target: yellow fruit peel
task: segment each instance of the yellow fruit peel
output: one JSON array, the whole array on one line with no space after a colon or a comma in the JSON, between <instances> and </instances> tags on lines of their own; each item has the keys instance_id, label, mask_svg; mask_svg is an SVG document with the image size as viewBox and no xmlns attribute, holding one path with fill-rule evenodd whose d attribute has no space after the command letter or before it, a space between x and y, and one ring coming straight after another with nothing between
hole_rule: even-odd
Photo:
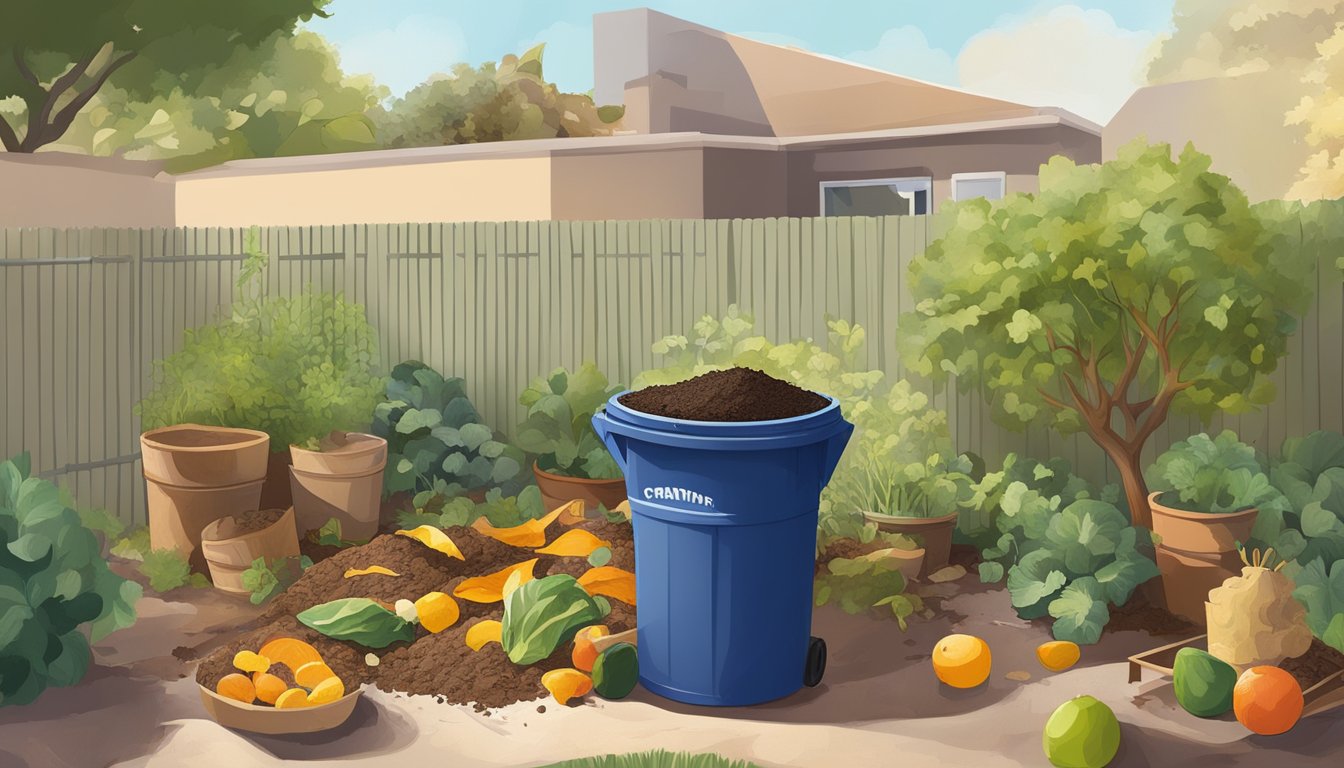
<instances>
[{"instance_id":1,"label":"yellow fruit peel","mask_svg":"<svg viewBox=\"0 0 1344 768\"><path fill-rule=\"evenodd\" d=\"M592 680L590 676L576 669L568 668L562 668L546 672L542 677L542 684L559 704L566 705L571 699L585 695L592 689Z\"/></svg>"},{"instance_id":2,"label":"yellow fruit peel","mask_svg":"<svg viewBox=\"0 0 1344 768\"><path fill-rule=\"evenodd\" d=\"M334 702L342 698L345 694L344 684L339 678L333 675L317 684L307 696L309 705L320 705Z\"/></svg>"},{"instance_id":3,"label":"yellow fruit peel","mask_svg":"<svg viewBox=\"0 0 1344 768\"><path fill-rule=\"evenodd\" d=\"M636 582L634 573L613 566L592 567L577 578L577 582L591 595L603 595L631 605L636 605Z\"/></svg>"},{"instance_id":4,"label":"yellow fruit peel","mask_svg":"<svg viewBox=\"0 0 1344 768\"><path fill-rule=\"evenodd\" d=\"M565 511L566 506L562 505L542 518L529 520L519 525L508 528L496 528L483 517L476 520L471 526L478 532L511 546L532 548L544 546L546 542L546 528Z\"/></svg>"},{"instance_id":5,"label":"yellow fruit peel","mask_svg":"<svg viewBox=\"0 0 1344 768\"><path fill-rule=\"evenodd\" d=\"M295 683L305 688L312 689L325 680L336 675L324 661L306 663L294 672Z\"/></svg>"},{"instance_id":6,"label":"yellow fruit peel","mask_svg":"<svg viewBox=\"0 0 1344 768\"><path fill-rule=\"evenodd\" d=\"M259 653L274 663L282 664L289 668L291 672L310 662L322 660L320 653L311 644L294 637L282 636L270 640L261 646Z\"/></svg>"},{"instance_id":7,"label":"yellow fruit peel","mask_svg":"<svg viewBox=\"0 0 1344 768\"><path fill-rule=\"evenodd\" d=\"M454 625L460 616L460 609L455 600L444 592L429 592L414 602L420 623L426 630L432 633L438 633Z\"/></svg>"},{"instance_id":8,"label":"yellow fruit peel","mask_svg":"<svg viewBox=\"0 0 1344 768\"><path fill-rule=\"evenodd\" d=\"M348 579L359 576L370 575L381 575L395 577L399 577L401 574L382 566L374 565L364 568L355 568L347 569L344 573L344 578Z\"/></svg>"},{"instance_id":9,"label":"yellow fruit peel","mask_svg":"<svg viewBox=\"0 0 1344 768\"><path fill-rule=\"evenodd\" d=\"M454 542L440 529L434 526L425 524L410 530L399 530L395 532L396 535L408 537L418 541L430 548L440 552L446 556L465 561L464 556Z\"/></svg>"},{"instance_id":10,"label":"yellow fruit peel","mask_svg":"<svg viewBox=\"0 0 1344 768\"><path fill-rule=\"evenodd\" d=\"M587 530L579 529L571 529L555 539L551 544L536 550L537 553L564 557L587 557L595 550L604 547L611 548L611 542L599 538Z\"/></svg>"},{"instance_id":11,"label":"yellow fruit peel","mask_svg":"<svg viewBox=\"0 0 1344 768\"><path fill-rule=\"evenodd\" d=\"M516 586L533 579L533 571L538 559L534 558L507 567L487 575L463 580L452 592L455 597L473 602L484 603L500 602L503 598L505 587L515 573L519 574Z\"/></svg>"},{"instance_id":12,"label":"yellow fruit peel","mask_svg":"<svg viewBox=\"0 0 1344 768\"><path fill-rule=\"evenodd\" d=\"M559 511L558 522L563 525L572 525L581 523L585 520L586 510L586 506L582 499L575 499L564 503L555 511Z\"/></svg>"},{"instance_id":13,"label":"yellow fruit peel","mask_svg":"<svg viewBox=\"0 0 1344 768\"><path fill-rule=\"evenodd\" d=\"M233 659L233 666L238 669L248 673L263 672L269 670L271 663L270 659L253 651L245 650L236 653Z\"/></svg>"},{"instance_id":14,"label":"yellow fruit peel","mask_svg":"<svg viewBox=\"0 0 1344 768\"><path fill-rule=\"evenodd\" d=\"M465 636L465 644L474 651L478 651L490 642L500 643L502 639L502 622L495 620L483 620L471 626Z\"/></svg>"}]
</instances>

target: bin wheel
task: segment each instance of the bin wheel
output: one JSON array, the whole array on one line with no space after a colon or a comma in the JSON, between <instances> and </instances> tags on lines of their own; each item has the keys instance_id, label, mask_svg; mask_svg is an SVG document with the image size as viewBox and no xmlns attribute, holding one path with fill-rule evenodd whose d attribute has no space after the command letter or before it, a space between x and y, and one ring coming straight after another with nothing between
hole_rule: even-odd
<instances>
[{"instance_id":1,"label":"bin wheel","mask_svg":"<svg viewBox=\"0 0 1344 768\"><path fill-rule=\"evenodd\" d=\"M825 641L818 637L811 637L809 643L804 674L804 684L809 687L815 687L820 683L824 675L827 659L827 651Z\"/></svg>"}]
</instances>

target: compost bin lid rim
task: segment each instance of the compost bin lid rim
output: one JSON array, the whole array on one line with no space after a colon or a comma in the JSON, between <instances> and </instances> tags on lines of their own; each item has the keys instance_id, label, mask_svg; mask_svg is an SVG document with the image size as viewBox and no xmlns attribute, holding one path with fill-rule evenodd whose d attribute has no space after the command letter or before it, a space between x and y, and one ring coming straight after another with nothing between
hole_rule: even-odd
<instances>
[{"instance_id":1,"label":"compost bin lid rim","mask_svg":"<svg viewBox=\"0 0 1344 768\"><path fill-rule=\"evenodd\" d=\"M612 396L606 403L606 409L610 417L633 425L670 433L728 437L763 437L769 435L792 433L800 428L807 430L822 428L835 421L842 421L838 399L823 393L814 393L826 399L829 403L821 409L797 416L779 419L748 421L712 421L681 419L656 415L634 409L620 403L618 399L635 390L625 390Z\"/></svg>"}]
</instances>

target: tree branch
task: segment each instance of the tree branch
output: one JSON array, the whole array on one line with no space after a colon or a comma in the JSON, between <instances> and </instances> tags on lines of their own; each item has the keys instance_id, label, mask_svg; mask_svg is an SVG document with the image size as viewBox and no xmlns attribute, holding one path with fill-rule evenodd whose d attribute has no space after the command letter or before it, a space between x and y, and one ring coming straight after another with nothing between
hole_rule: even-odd
<instances>
[{"instance_id":1,"label":"tree branch","mask_svg":"<svg viewBox=\"0 0 1344 768\"><path fill-rule=\"evenodd\" d=\"M106 83L112 73L135 57L137 52L128 51L110 62L96 78L90 87L85 89L55 116L51 123L52 127L60 128L58 136L63 134L78 113Z\"/></svg>"},{"instance_id":2,"label":"tree branch","mask_svg":"<svg viewBox=\"0 0 1344 768\"><path fill-rule=\"evenodd\" d=\"M0 142L8 152L21 152L21 145L14 129L4 117L0 115Z\"/></svg>"},{"instance_id":3,"label":"tree branch","mask_svg":"<svg viewBox=\"0 0 1344 768\"><path fill-rule=\"evenodd\" d=\"M92 63L98 52L96 51L85 56L73 65L70 70L58 77L47 91L48 97L38 115L37 124L42 127L47 126L56 102L63 93L74 85L85 73Z\"/></svg>"},{"instance_id":4,"label":"tree branch","mask_svg":"<svg viewBox=\"0 0 1344 768\"><path fill-rule=\"evenodd\" d=\"M22 49L16 47L13 51L13 57L17 68L21 76L35 86L41 87L40 81L27 64Z\"/></svg>"}]
</instances>

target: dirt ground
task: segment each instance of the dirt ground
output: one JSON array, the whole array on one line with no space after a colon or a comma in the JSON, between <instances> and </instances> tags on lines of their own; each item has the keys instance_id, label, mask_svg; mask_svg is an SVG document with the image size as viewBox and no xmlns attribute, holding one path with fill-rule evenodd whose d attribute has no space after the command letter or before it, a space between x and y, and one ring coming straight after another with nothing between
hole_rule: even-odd
<instances>
[{"instance_id":1,"label":"dirt ground","mask_svg":"<svg viewBox=\"0 0 1344 768\"><path fill-rule=\"evenodd\" d=\"M1289 735L1271 738L1250 735L1232 719L1202 721L1178 709L1169 687L1153 679L1128 685L1125 656L1163 641L1134 630L1108 634L1099 645L1085 649L1081 665L1061 674L1048 674L1035 662L1034 647L1048 637L1045 628L1016 619L1005 593L984 588L972 577L928 588L944 595L936 617L912 623L906 634L892 621L818 609L813 632L827 639L830 659L824 683L781 701L753 708L717 709L680 705L638 689L631 699L565 708L524 701L483 715L466 706L441 705L430 697L394 695L368 688L350 721L333 732L297 737L268 737L229 731L206 719L192 675L195 661L174 656L174 649L211 645L260 613L246 602L210 590L184 589L142 600L137 625L110 637L96 648L97 664L78 687L48 690L32 706L0 709L0 766L193 766L237 768L287 763L374 765L537 766L572 757L655 748L713 752L767 766L845 767L898 764L908 768L927 766L1041 766L1040 732L1045 720L1059 702L1084 693L1111 704L1123 724L1123 744L1115 766L1337 766L1344 763L1344 710L1302 721ZM984 636L994 653L994 672L988 685L965 692L940 687L932 674L927 655L939 637L955 630ZM1020 683L1005 677L1016 670L1030 673L1031 679Z\"/></svg>"}]
</instances>

